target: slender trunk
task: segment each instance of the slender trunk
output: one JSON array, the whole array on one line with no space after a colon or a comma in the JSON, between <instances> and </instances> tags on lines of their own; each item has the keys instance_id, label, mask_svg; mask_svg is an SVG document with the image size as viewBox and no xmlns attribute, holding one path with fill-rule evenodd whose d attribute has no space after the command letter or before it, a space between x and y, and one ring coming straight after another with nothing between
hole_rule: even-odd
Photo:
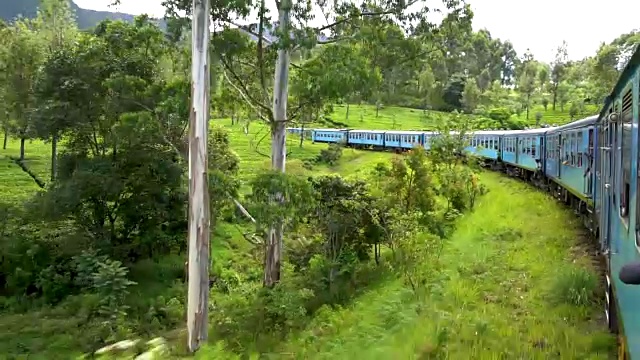
<instances>
[{"instance_id":1,"label":"slender trunk","mask_svg":"<svg viewBox=\"0 0 640 360\"><path fill-rule=\"evenodd\" d=\"M304 125L306 124L302 123L301 125L300 140L299 147L301 148L303 147L304 135L305 128Z\"/></svg>"},{"instance_id":2,"label":"slender trunk","mask_svg":"<svg viewBox=\"0 0 640 360\"><path fill-rule=\"evenodd\" d=\"M20 140L20 161L24 161L25 159L25 143L26 139L22 137Z\"/></svg>"},{"instance_id":3,"label":"slender trunk","mask_svg":"<svg viewBox=\"0 0 640 360\"><path fill-rule=\"evenodd\" d=\"M5 128L4 132L3 149L4 150L8 149L7 148L8 143L9 135L8 131Z\"/></svg>"},{"instance_id":4,"label":"slender trunk","mask_svg":"<svg viewBox=\"0 0 640 360\"><path fill-rule=\"evenodd\" d=\"M190 112L189 133L189 207L188 230L189 249L188 262L188 301L187 314L188 348L190 352L195 352L206 342L208 335L209 266L210 215L208 187L208 165L207 142L210 111L209 93L210 87L209 40L210 36L209 31L209 1L193 0L192 51L192 107Z\"/></svg>"},{"instance_id":5,"label":"slender trunk","mask_svg":"<svg viewBox=\"0 0 640 360\"><path fill-rule=\"evenodd\" d=\"M58 138L56 134L55 133L52 137L51 150L51 180L52 182L56 180L57 168L57 148Z\"/></svg>"},{"instance_id":6,"label":"slender trunk","mask_svg":"<svg viewBox=\"0 0 640 360\"><path fill-rule=\"evenodd\" d=\"M556 110L557 94L557 86L555 86L554 89L553 93L552 106L552 110L554 111Z\"/></svg>"},{"instance_id":7,"label":"slender trunk","mask_svg":"<svg viewBox=\"0 0 640 360\"><path fill-rule=\"evenodd\" d=\"M351 104L347 103L346 112L346 118L344 119L348 120L349 116L349 113L350 105Z\"/></svg>"},{"instance_id":8,"label":"slender trunk","mask_svg":"<svg viewBox=\"0 0 640 360\"><path fill-rule=\"evenodd\" d=\"M278 56L275 71L273 106L273 123L271 128L272 134L272 148L271 157L273 170L285 172L286 152L286 133L288 84L290 57L290 51L288 48L278 49ZM280 270L281 266L284 230L282 221L278 221L268 230L268 238L266 242L264 269L264 287L273 287L280 279ZM283 34L289 34L289 27L291 4L291 0L283 0L280 5L279 12L279 25ZM282 194L274 194L276 198L280 201L282 200Z\"/></svg>"}]
</instances>

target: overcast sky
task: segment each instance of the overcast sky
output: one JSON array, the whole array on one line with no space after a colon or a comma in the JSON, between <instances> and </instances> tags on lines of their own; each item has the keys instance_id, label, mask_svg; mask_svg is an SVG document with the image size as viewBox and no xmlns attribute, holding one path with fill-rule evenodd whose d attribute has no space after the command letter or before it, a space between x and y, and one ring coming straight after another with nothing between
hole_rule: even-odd
<instances>
[{"instance_id":1,"label":"overcast sky","mask_svg":"<svg viewBox=\"0 0 640 360\"><path fill-rule=\"evenodd\" d=\"M566 39L568 45L569 59L578 60L594 54L601 42L610 42L621 34L640 27L637 18L640 13L640 0L593 0L589 1L569 0L468 0L474 12L473 24L475 29L487 28L494 37L511 41L521 56L528 47L536 58L548 62L552 60L557 47ZM114 8L107 7L111 0L73 0L82 8L101 10L119 11L136 15L146 13L158 17L164 16L164 9L161 4L162 0L121 0L121 6Z\"/></svg>"}]
</instances>

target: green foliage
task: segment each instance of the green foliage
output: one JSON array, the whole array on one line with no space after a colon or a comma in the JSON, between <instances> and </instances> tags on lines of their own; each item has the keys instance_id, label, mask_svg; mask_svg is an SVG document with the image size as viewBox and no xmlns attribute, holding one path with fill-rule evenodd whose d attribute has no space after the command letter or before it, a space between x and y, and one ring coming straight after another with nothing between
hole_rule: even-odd
<instances>
[{"instance_id":1,"label":"green foliage","mask_svg":"<svg viewBox=\"0 0 640 360\"><path fill-rule=\"evenodd\" d=\"M338 161L339 161L342 156L342 146L339 144L329 144L327 149L322 149L319 154L317 160L322 163L325 163L330 165L334 165Z\"/></svg>"},{"instance_id":2,"label":"green foliage","mask_svg":"<svg viewBox=\"0 0 640 360\"><path fill-rule=\"evenodd\" d=\"M252 193L248 196L248 200L252 202L252 213L256 214L257 219L257 228L258 232L264 233L273 222L277 220L282 221L286 227L295 227L304 217L313 205L313 200L312 191L309 183L298 176L282 173L278 171L268 171L261 174L257 175L251 183Z\"/></svg>"},{"instance_id":3,"label":"green foliage","mask_svg":"<svg viewBox=\"0 0 640 360\"><path fill-rule=\"evenodd\" d=\"M209 138L209 184L212 232L211 302L212 348L203 354L232 359L234 355L279 354L301 339L290 353L314 356L316 350L341 357L356 348L376 358L390 349L405 357L452 355L471 359L503 347L511 357L534 350L523 341L503 340L490 334L507 331L499 319L520 320L513 308L527 307L526 313L543 314L549 309L527 308L543 297L519 301L528 294L511 282L538 285L520 278L522 266L543 278L541 267L526 256L559 248L541 243L534 251L513 232L494 229L496 207L479 197L487 191L473 160L463 150L473 128L524 128L529 111L541 111L535 121L561 122L593 110L589 98L604 91L594 82L614 79L614 64L635 39L632 35L602 48L595 59L568 64L560 52L553 67L540 63L529 54L520 60L510 43L492 38L488 30L473 31L471 7L454 1L445 4L451 11L440 25L429 24L426 7L415 12L396 0L368 6L368 11L382 14L364 16L356 4L338 2L331 11L333 44L318 45L316 30L303 25L275 31L261 4L242 1L212 3L212 15L217 26L258 10L260 23L249 30L223 28L212 36L212 113L233 118L231 127L212 127ZM13 162L0 158L0 191L9 192L16 203L0 204L0 307L9 314L0 318L0 326L21 335L20 343L0 332L0 352L15 356L74 357L125 337L180 333L184 319L186 285L184 279L188 145L186 131L190 110L188 18L172 18L166 35L144 15L130 23L105 21L89 32L76 33L66 6L57 0L46 0L37 21L19 21L0 30L5 41L0 47L0 117L3 132L14 138L60 139L61 159L52 146L51 165L58 170L25 206L19 203L34 192L32 188L14 189L29 179ZM333 127L428 129L438 132L428 155L420 147L405 154L366 153L333 145L320 145L296 138L286 143L256 140L267 132L279 133L283 125L277 119L310 127L324 122ZM279 224L285 227L278 283L263 289L266 246L249 233L267 234ZM588 281L575 278L563 286L561 307L589 312ZM43 178L47 161L36 149L20 162L24 172ZM257 156L275 143L273 154L286 154L288 174L264 170L281 160ZM517 295L520 306L493 306L489 295L507 289ZM290 94L273 75L288 67L285 48L293 58ZM292 7L293 24L307 24L310 7ZM274 91L277 101L288 101L287 119L274 118ZM256 224L241 223L235 211L244 201ZM169 10L190 10L190 1L166 1ZM477 227L475 208L495 213ZM463 312L482 304L486 310L482 317ZM561 355L571 357L567 349L582 348L582 344L563 346ZM493 260L521 256L517 264ZM550 98L561 110L545 111ZM15 143L9 139L7 155L14 156ZM409 339L410 346L397 346L394 339ZM575 329L544 319L568 332ZM419 25L407 32L406 20ZM500 187L493 184L498 196L505 196ZM40 141L26 144L39 150ZM413 332L415 323L428 325ZM461 342L447 336L453 330ZM512 220L518 230L525 222ZM456 110L452 115L433 110ZM259 118L268 125L249 123ZM497 245L507 240L514 248ZM496 280L494 273L511 275Z\"/></svg>"},{"instance_id":4,"label":"green foliage","mask_svg":"<svg viewBox=\"0 0 640 360\"><path fill-rule=\"evenodd\" d=\"M567 304L579 307L590 306L598 303L599 283L597 276L592 272L585 268L573 266L562 270L553 283L550 289L549 295L552 300L559 304Z\"/></svg>"}]
</instances>

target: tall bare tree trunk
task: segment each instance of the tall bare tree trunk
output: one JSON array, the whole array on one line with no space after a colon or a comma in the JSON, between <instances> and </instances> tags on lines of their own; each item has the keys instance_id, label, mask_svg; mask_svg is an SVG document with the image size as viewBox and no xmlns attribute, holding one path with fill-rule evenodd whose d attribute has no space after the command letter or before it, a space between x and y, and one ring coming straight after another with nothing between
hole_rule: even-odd
<instances>
[{"instance_id":1,"label":"tall bare tree trunk","mask_svg":"<svg viewBox=\"0 0 640 360\"><path fill-rule=\"evenodd\" d=\"M3 150L6 150L7 148L9 136L9 133L7 129L4 129L4 135L3 146Z\"/></svg>"},{"instance_id":2,"label":"tall bare tree trunk","mask_svg":"<svg viewBox=\"0 0 640 360\"><path fill-rule=\"evenodd\" d=\"M55 181L57 172L57 150L58 138L57 134L52 135L51 152L51 182Z\"/></svg>"},{"instance_id":3,"label":"tall bare tree trunk","mask_svg":"<svg viewBox=\"0 0 640 360\"><path fill-rule=\"evenodd\" d=\"M189 133L189 205L188 232L189 246L188 269L188 305L187 314L188 346L189 352L195 352L207 340L208 334L209 267L210 216L208 186L208 158L207 149L208 127L210 112L209 94L210 86L209 41L210 37L209 28L210 4L208 0L193 0L192 51L192 106L190 114Z\"/></svg>"},{"instance_id":4,"label":"tall bare tree trunk","mask_svg":"<svg viewBox=\"0 0 640 360\"><path fill-rule=\"evenodd\" d=\"M20 142L20 156L19 160L22 161L26 160L25 159L25 143L26 139L23 137L21 137Z\"/></svg>"},{"instance_id":5,"label":"tall bare tree trunk","mask_svg":"<svg viewBox=\"0 0 640 360\"><path fill-rule=\"evenodd\" d=\"M285 172L286 152L286 134L288 83L290 59L290 51L288 48L278 49L278 56L275 71L273 106L273 123L271 128L272 148L271 156L272 164L272 169ZM269 229L266 241L264 268L264 287L273 287L280 279L280 273L282 257L283 241L284 230L282 221L278 221ZM291 6L291 0L284 0L280 2L279 15L279 26L283 34L289 34L289 26ZM282 202L282 194L274 194L277 200Z\"/></svg>"}]
</instances>

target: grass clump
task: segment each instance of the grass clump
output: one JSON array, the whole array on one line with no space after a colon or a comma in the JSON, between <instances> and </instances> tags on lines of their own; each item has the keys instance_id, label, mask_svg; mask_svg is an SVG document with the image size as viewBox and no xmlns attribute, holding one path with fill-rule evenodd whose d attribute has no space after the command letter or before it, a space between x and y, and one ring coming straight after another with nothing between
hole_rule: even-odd
<instances>
[{"instance_id":1,"label":"grass clump","mask_svg":"<svg viewBox=\"0 0 640 360\"><path fill-rule=\"evenodd\" d=\"M569 267L561 269L550 290L550 296L555 303L572 305L578 307L584 307L592 305L599 304L598 298L599 290L601 290L601 285L598 276L593 272L579 266L569 266Z\"/></svg>"}]
</instances>

